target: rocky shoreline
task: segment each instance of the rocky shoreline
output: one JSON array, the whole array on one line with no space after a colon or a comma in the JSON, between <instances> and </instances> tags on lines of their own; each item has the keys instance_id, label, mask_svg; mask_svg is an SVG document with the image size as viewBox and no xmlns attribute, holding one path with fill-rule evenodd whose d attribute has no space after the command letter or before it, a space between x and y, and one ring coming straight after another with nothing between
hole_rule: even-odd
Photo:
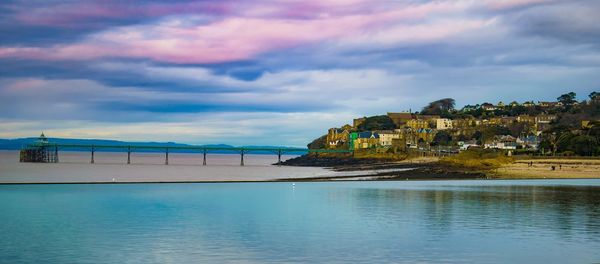
<instances>
[{"instance_id":1,"label":"rocky shoreline","mask_svg":"<svg viewBox=\"0 0 600 264\"><path fill-rule=\"evenodd\" d=\"M441 180L456 179L485 179L487 174L480 172L460 170L443 165L435 161L396 160L380 159L357 159L350 157L319 157L307 155L303 155L283 162L281 165L286 166L299 166L322 167L329 168L336 172L341 172L341 175L298 179L286 179L281 181L310 181L349 180L361 179L362 180L433 180L437 179ZM372 173L368 173L357 176L353 173L360 171L372 171ZM347 176L342 172L348 172Z\"/></svg>"}]
</instances>

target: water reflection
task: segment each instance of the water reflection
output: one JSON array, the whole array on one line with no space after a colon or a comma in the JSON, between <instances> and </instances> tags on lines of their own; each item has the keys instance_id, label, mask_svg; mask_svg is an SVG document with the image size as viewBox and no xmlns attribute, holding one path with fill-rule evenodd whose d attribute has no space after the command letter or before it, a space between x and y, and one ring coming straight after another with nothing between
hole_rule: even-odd
<instances>
[{"instance_id":1,"label":"water reflection","mask_svg":"<svg viewBox=\"0 0 600 264\"><path fill-rule=\"evenodd\" d=\"M152 263L229 262L262 263L410 263L418 262L471 263L592 263L600 261L600 181L587 180L574 182L579 186L540 181L524 184L518 181L408 182L299 183L294 187L289 183L215 184L61 185L0 186L0 262L110 263L123 261Z\"/></svg>"},{"instance_id":2,"label":"water reflection","mask_svg":"<svg viewBox=\"0 0 600 264\"><path fill-rule=\"evenodd\" d=\"M409 222L435 232L450 232L455 228L506 230L518 230L525 236L541 231L554 232L563 239L571 239L575 237L600 241L600 187L596 186L463 186L429 190L357 188L351 191L357 211L361 213L361 217L370 218L384 217L393 222ZM345 196L348 190L337 190L332 196Z\"/></svg>"}]
</instances>

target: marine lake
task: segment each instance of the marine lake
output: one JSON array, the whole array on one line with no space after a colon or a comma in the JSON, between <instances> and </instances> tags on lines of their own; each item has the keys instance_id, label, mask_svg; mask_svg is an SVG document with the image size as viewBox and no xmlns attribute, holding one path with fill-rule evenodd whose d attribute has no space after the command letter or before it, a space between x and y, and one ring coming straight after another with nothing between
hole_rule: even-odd
<instances>
[{"instance_id":1,"label":"marine lake","mask_svg":"<svg viewBox=\"0 0 600 264\"><path fill-rule=\"evenodd\" d=\"M454 181L338 182L264 183L182 183L160 184L72 184L0 185L0 263L596 263L600 262L600 180L587 180Z\"/></svg>"}]
</instances>

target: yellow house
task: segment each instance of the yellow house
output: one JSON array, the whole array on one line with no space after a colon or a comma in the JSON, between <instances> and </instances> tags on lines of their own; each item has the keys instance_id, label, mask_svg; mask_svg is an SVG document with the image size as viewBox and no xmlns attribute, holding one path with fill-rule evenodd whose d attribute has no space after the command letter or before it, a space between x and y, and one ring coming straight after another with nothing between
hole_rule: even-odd
<instances>
[{"instance_id":1,"label":"yellow house","mask_svg":"<svg viewBox=\"0 0 600 264\"><path fill-rule=\"evenodd\" d=\"M436 131L432 129L419 129L415 130L417 138L427 143L431 143L435 137Z\"/></svg>"},{"instance_id":2,"label":"yellow house","mask_svg":"<svg viewBox=\"0 0 600 264\"><path fill-rule=\"evenodd\" d=\"M406 125L409 127L415 129L426 128L430 128L430 124L429 121L422 119L412 119L408 121L407 120Z\"/></svg>"},{"instance_id":3,"label":"yellow house","mask_svg":"<svg viewBox=\"0 0 600 264\"><path fill-rule=\"evenodd\" d=\"M354 149L363 149L374 148L378 146L379 144L379 134L374 132L360 132L357 137L354 141Z\"/></svg>"},{"instance_id":4,"label":"yellow house","mask_svg":"<svg viewBox=\"0 0 600 264\"><path fill-rule=\"evenodd\" d=\"M463 129L466 128L470 128L474 127L478 125L477 119L471 118L467 118L463 119L458 119L452 120L452 124L453 128Z\"/></svg>"},{"instance_id":5,"label":"yellow house","mask_svg":"<svg viewBox=\"0 0 600 264\"><path fill-rule=\"evenodd\" d=\"M555 115L539 115L535 117L535 122L536 124L543 123L549 123L557 118L557 116Z\"/></svg>"},{"instance_id":6,"label":"yellow house","mask_svg":"<svg viewBox=\"0 0 600 264\"><path fill-rule=\"evenodd\" d=\"M535 123L535 117L534 117L527 115L519 115L517 118L517 122L526 123Z\"/></svg>"}]
</instances>

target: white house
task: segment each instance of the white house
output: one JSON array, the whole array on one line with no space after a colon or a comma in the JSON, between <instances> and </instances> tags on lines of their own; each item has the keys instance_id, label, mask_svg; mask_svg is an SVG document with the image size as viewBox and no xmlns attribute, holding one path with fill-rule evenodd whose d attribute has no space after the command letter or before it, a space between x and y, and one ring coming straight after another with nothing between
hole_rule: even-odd
<instances>
[{"instance_id":1,"label":"white house","mask_svg":"<svg viewBox=\"0 0 600 264\"><path fill-rule=\"evenodd\" d=\"M401 137L400 133L393 131L380 131L378 132L379 136L379 142L381 146L392 146L393 139L400 139Z\"/></svg>"},{"instance_id":2,"label":"white house","mask_svg":"<svg viewBox=\"0 0 600 264\"><path fill-rule=\"evenodd\" d=\"M439 130L451 129L453 126L452 124L452 120L445 118L440 118L436 120L436 128Z\"/></svg>"}]
</instances>

